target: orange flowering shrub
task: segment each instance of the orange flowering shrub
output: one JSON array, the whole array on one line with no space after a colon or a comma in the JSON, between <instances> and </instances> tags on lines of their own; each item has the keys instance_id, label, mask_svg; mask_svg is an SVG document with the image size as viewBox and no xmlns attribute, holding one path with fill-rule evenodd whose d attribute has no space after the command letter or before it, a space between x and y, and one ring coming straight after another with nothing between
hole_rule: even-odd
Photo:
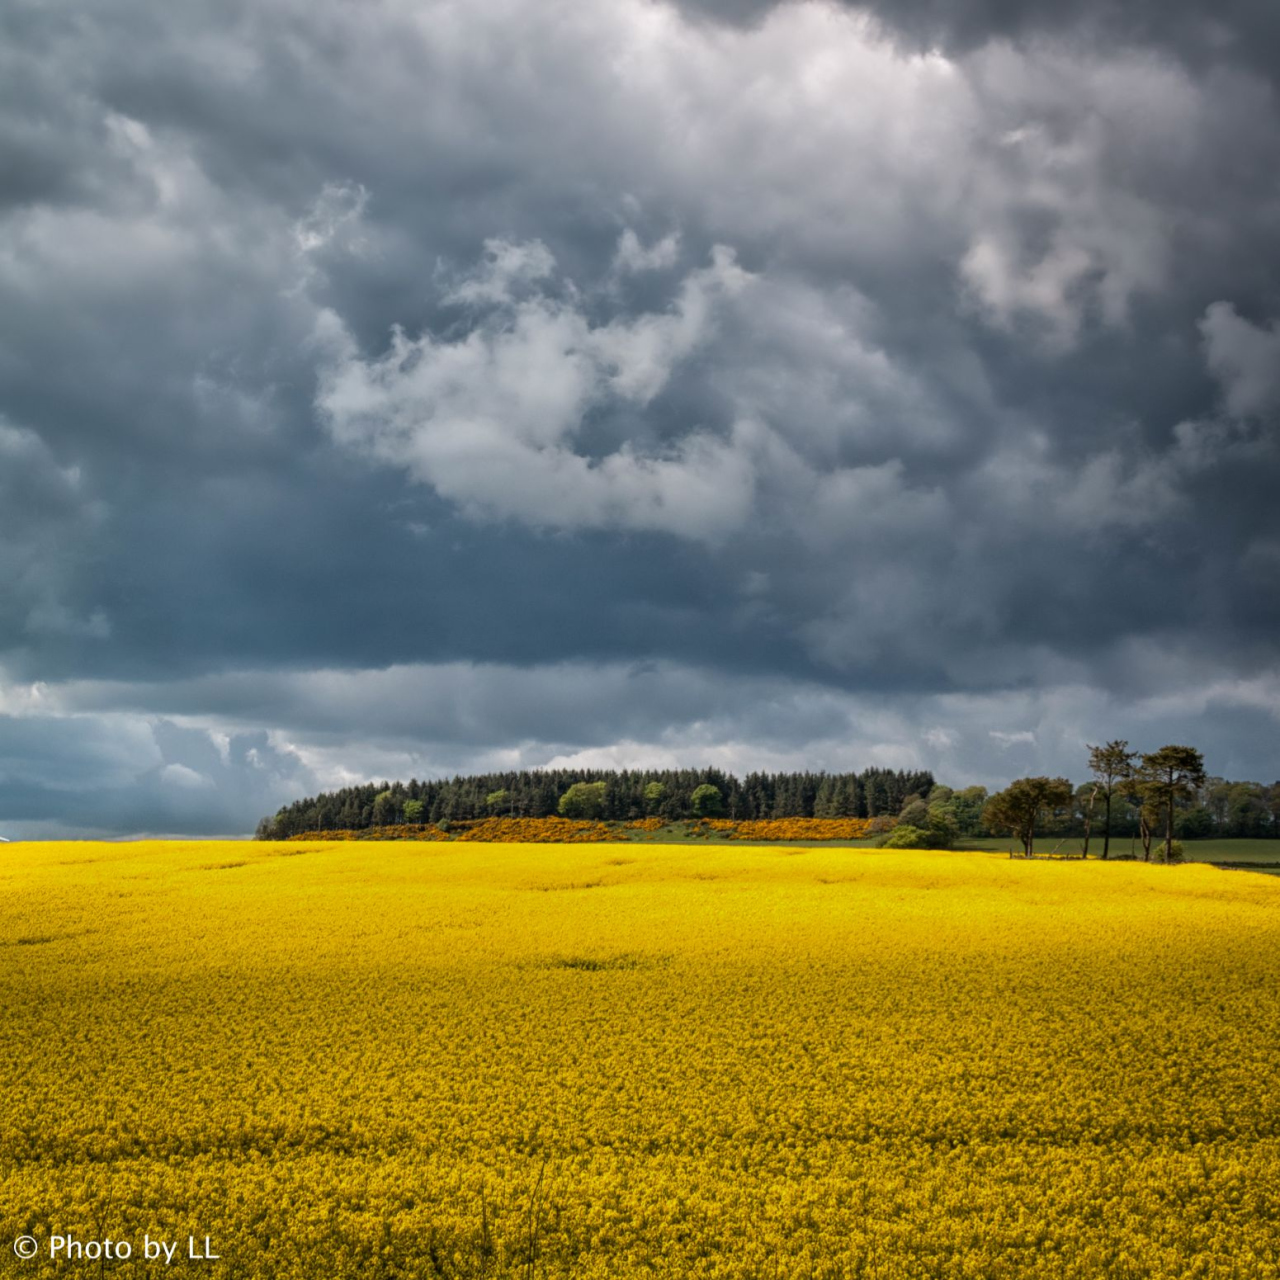
<instances>
[{"instance_id":1,"label":"orange flowering shrub","mask_svg":"<svg viewBox=\"0 0 1280 1280\"><path fill-rule=\"evenodd\" d=\"M649 832L657 831L667 824L665 819L655 816L651 816L627 822L626 828L632 830L639 830Z\"/></svg>"},{"instance_id":2,"label":"orange flowering shrub","mask_svg":"<svg viewBox=\"0 0 1280 1280\"><path fill-rule=\"evenodd\" d=\"M835 840L860 839L872 833L872 825L878 819L850 818L834 818L826 819L795 817L789 818L744 820L716 819L704 819L698 826L726 834L732 839L754 842L810 840Z\"/></svg>"},{"instance_id":3,"label":"orange flowering shrub","mask_svg":"<svg viewBox=\"0 0 1280 1280\"><path fill-rule=\"evenodd\" d=\"M304 832L288 837L291 841L407 840L518 843L551 843L626 842L633 832L654 833L669 825L663 818L654 816L623 822L575 820L555 817L493 817L453 822L446 830L434 825L399 824L351 830L345 829ZM753 820L701 819L692 827L695 834L705 836L716 834L732 840L756 843L861 839L893 828L894 818L878 817L873 819L851 818L818 819L810 818L757 819Z\"/></svg>"},{"instance_id":4,"label":"orange flowering shrub","mask_svg":"<svg viewBox=\"0 0 1280 1280\"><path fill-rule=\"evenodd\" d=\"M627 839L625 835L614 826L598 821L574 820L553 816L542 818L497 817L456 824L454 838L461 841L512 843L556 843L603 842Z\"/></svg>"}]
</instances>

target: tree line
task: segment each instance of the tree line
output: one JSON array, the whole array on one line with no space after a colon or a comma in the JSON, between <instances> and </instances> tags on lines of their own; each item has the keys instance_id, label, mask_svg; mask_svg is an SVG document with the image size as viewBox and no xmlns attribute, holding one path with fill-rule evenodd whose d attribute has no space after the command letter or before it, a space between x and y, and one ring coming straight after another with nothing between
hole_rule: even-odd
<instances>
[{"instance_id":1,"label":"tree line","mask_svg":"<svg viewBox=\"0 0 1280 1280\"><path fill-rule=\"evenodd\" d=\"M1052 837L1059 852L1069 843L1084 858L1097 849L1103 859L1110 858L1114 838L1128 840L1135 855L1140 843L1143 858L1149 861L1155 847L1167 861L1177 859L1181 840L1204 838L1280 838L1280 781L1269 786L1206 775L1202 754L1191 746L1169 745L1147 754L1131 749L1127 741L1117 740L1088 748L1089 780L1074 786L1066 777L1023 777L991 796L980 786L959 791L937 784L928 792L908 796L894 827L880 842L890 847L947 848L959 838L1005 835L1021 844L1025 856L1034 855L1036 838Z\"/></svg>"},{"instance_id":2,"label":"tree line","mask_svg":"<svg viewBox=\"0 0 1280 1280\"><path fill-rule=\"evenodd\" d=\"M1167 746L1145 754L1118 740L1088 748L1089 780L1074 786L1067 778L1023 777L993 795L980 785L957 790L936 782L931 772L871 768L858 773L753 773L741 780L720 770L531 770L463 776L445 780L369 783L298 800L259 822L258 838L277 839L312 831L397 825L444 824L495 816L580 818L619 821L648 817L677 821L700 818L891 817L897 823L885 842L898 847L948 847L958 840L1006 834L1033 855L1037 838L1079 842L1079 853L1110 858L1114 841L1123 840L1149 860L1155 847L1172 860L1180 840L1203 838L1280 838L1280 782L1269 785L1205 775L1202 755L1192 747Z\"/></svg>"},{"instance_id":3,"label":"tree line","mask_svg":"<svg viewBox=\"0 0 1280 1280\"><path fill-rule=\"evenodd\" d=\"M1074 787L1066 778L1037 776L1018 779L985 802L982 822L991 832L1005 831L1018 840L1026 856L1033 856L1036 835L1070 835L1081 839L1080 854L1088 858L1092 840L1100 841L1102 859L1110 858L1112 838L1118 834L1140 842L1145 861L1151 859L1153 846L1161 848L1164 861L1174 861L1180 839L1211 837L1280 838L1280 781L1269 786L1207 776L1202 754L1191 746L1171 744L1146 753L1131 749L1126 739L1088 747L1089 781Z\"/></svg>"},{"instance_id":4,"label":"tree line","mask_svg":"<svg viewBox=\"0 0 1280 1280\"><path fill-rule=\"evenodd\" d=\"M446 780L369 783L298 800L258 823L257 838L278 839L315 830L351 830L400 824L447 823L497 816L531 817L566 816L621 821L657 816L671 822L715 815L737 819L811 817L872 817L899 814L909 797L929 794L935 786L931 772L870 768L857 773L753 773L741 780L721 770L530 770L454 777Z\"/></svg>"}]
</instances>

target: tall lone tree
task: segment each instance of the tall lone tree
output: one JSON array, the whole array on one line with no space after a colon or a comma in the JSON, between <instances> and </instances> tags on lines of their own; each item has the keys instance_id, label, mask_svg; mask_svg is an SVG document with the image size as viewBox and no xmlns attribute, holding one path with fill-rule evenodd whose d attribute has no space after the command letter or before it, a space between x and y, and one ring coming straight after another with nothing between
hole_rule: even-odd
<instances>
[{"instance_id":1,"label":"tall lone tree","mask_svg":"<svg viewBox=\"0 0 1280 1280\"><path fill-rule=\"evenodd\" d=\"M1108 859L1113 796L1133 774L1135 761L1138 753L1130 750L1127 740L1115 740L1100 746L1089 746L1089 768L1098 782L1098 787L1104 801L1103 861Z\"/></svg>"},{"instance_id":2,"label":"tall lone tree","mask_svg":"<svg viewBox=\"0 0 1280 1280\"><path fill-rule=\"evenodd\" d=\"M1168 745L1155 752L1143 755L1138 773L1144 798L1163 813L1165 820L1165 862L1171 862L1175 806L1178 801L1194 800L1198 789L1204 785L1206 778L1202 753L1192 747L1178 745Z\"/></svg>"}]
</instances>

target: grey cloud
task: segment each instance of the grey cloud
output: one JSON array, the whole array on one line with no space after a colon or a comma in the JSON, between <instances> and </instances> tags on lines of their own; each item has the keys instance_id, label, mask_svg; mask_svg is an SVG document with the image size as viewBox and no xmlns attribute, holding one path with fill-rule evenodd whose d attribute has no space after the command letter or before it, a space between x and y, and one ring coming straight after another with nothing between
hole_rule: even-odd
<instances>
[{"instance_id":1,"label":"grey cloud","mask_svg":"<svg viewBox=\"0 0 1280 1280\"><path fill-rule=\"evenodd\" d=\"M18 716L0 715L0 833L10 838L28 838L138 834L241 835L251 833L258 817L317 784L317 779L293 753L276 749L262 730L214 734L153 717L115 712L61 715L34 710Z\"/></svg>"},{"instance_id":2,"label":"grey cloud","mask_svg":"<svg viewBox=\"0 0 1280 1280\"><path fill-rule=\"evenodd\" d=\"M1209 10L1191 0L1085 0L1068 5L1048 0L843 0L853 10L873 16L885 29L913 49L941 48L960 53L994 40L1020 41L1047 36L1086 38L1093 42L1161 48L1199 66L1218 60L1243 62L1270 76L1276 73L1274 57L1280 38L1280 20L1267 0L1227 0ZM774 9L795 0L679 0L683 8L716 21L733 24L757 24Z\"/></svg>"},{"instance_id":3,"label":"grey cloud","mask_svg":"<svg viewBox=\"0 0 1280 1280\"><path fill-rule=\"evenodd\" d=\"M110 634L110 621L102 608L69 602L64 598L76 564L88 558L87 544L98 534L109 515L104 502L91 493L78 466L61 464L43 440L30 429L12 426L0 418L0 509L4 517L4 531L0 541L0 628L32 641L58 635L94 640Z\"/></svg>"},{"instance_id":4,"label":"grey cloud","mask_svg":"<svg viewBox=\"0 0 1280 1280\"><path fill-rule=\"evenodd\" d=\"M65 828L108 829L126 813L136 813L135 830L246 833L260 815L299 791L371 778L529 767L653 767L712 764L743 774L754 769L857 769L873 764L930 769L955 783L997 785L1026 772L1083 776L1089 741L1122 735L1144 749L1190 735L1205 749L1211 771L1247 775L1280 721L1280 681L1273 675L1246 681L1222 672L1185 697L1179 681L1205 667L1188 657L1132 653L1129 672L1164 666L1124 698L1069 678L1018 691L940 694L840 693L822 684L777 677L731 675L670 664L562 664L541 668L456 664L388 669L235 674L166 686L76 683L42 689L39 703L0 723L13 750L0 761L0 787L9 820L4 834L42 831L61 820Z\"/></svg>"},{"instance_id":5,"label":"grey cloud","mask_svg":"<svg viewBox=\"0 0 1280 1280\"><path fill-rule=\"evenodd\" d=\"M551 275L555 262L543 245L490 242L487 268L450 291L450 300L497 307L497 320L483 321L458 342L440 344L427 335L414 339L396 329L389 353L371 364L360 359L354 340L333 312L322 313L320 342L332 353L321 379L318 409L338 440L405 468L465 509L490 518L516 516L539 528L654 528L717 541L744 521L750 499L750 475L733 445L706 433L688 432L665 454L641 455L629 444L594 460L574 446L587 416L614 400L646 407L669 381L673 367L704 345L718 295L738 293L747 279L726 250L716 248L711 265L687 277L673 306L666 312L592 326L579 309L539 296L517 302L512 286L530 284Z\"/></svg>"},{"instance_id":6,"label":"grey cloud","mask_svg":"<svg viewBox=\"0 0 1280 1280\"><path fill-rule=\"evenodd\" d=\"M127 688L130 717L225 716L221 734L299 732L323 758L323 776L280 747L280 776L304 785L382 763L447 769L503 751L495 725L536 753L731 750L834 759L822 697L905 717L852 740L893 754L929 748L948 769L1008 766L992 732L1056 741L1048 719L1016 702L1050 689L1087 688L1092 714L1157 696L1143 670L1158 668L1169 687L1246 690L1158 722L1242 753L1240 772L1275 771L1264 691L1277 668L1276 379L1280 155L1273 6L1007 3L758 6L736 26L704 6L531 4L162 6L133 0L108 12L18 4L0 19L0 457L0 657L12 688ZM194 737L120 794L177 796L208 830L217 796L258 779L196 758ZM336 690L378 669L391 715L396 681L439 707L436 746L382 738ZM472 690L460 705L414 672L470 669L539 671L562 696L503 707ZM609 687L590 732L572 725L574 674L650 664L663 679ZM779 681L778 718L732 716L712 690L765 696L751 681ZM996 699L948 719L928 699ZM1 733L33 750L30 727L4 720ZM110 700L75 714L123 714Z\"/></svg>"},{"instance_id":7,"label":"grey cloud","mask_svg":"<svg viewBox=\"0 0 1280 1280\"><path fill-rule=\"evenodd\" d=\"M1230 303L1218 302L1208 308L1200 326L1205 342L1209 367L1223 386L1227 410L1239 416L1259 415L1280 409L1280 321L1265 327L1256 326L1239 316Z\"/></svg>"},{"instance_id":8,"label":"grey cloud","mask_svg":"<svg viewBox=\"0 0 1280 1280\"><path fill-rule=\"evenodd\" d=\"M126 718L103 717L87 721L69 720L37 715L4 718L0 767L8 784L34 784L52 790L74 790L81 785L106 788L135 779L140 773L161 767L162 759L146 726Z\"/></svg>"}]
</instances>

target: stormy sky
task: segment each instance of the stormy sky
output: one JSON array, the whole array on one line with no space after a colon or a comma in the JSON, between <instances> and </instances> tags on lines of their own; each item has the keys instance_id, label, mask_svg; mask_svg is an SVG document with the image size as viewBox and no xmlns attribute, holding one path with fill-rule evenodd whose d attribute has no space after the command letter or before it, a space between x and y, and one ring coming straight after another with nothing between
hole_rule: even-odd
<instances>
[{"instance_id":1,"label":"stormy sky","mask_svg":"<svg viewBox=\"0 0 1280 1280\"><path fill-rule=\"evenodd\" d=\"M552 764L842 769L925 766L955 785L1046 772L1085 776L1085 742L1199 745L1211 773L1270 782L1280 775L1280 12L1270 0L884 3L603 0L256 0L252 3L10 0L0 10L0 834L243 833L285 801L344 782Z\"/></svg>"}]
</instances>

